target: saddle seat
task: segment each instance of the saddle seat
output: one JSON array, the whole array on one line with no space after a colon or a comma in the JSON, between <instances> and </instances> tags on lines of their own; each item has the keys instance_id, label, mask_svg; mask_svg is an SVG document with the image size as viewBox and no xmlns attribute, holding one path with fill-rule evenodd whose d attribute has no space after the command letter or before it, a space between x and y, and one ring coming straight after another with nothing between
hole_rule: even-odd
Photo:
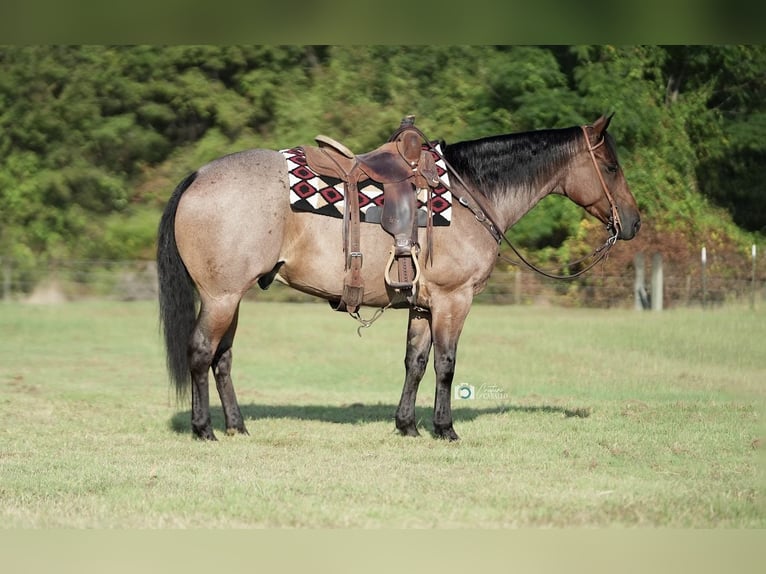
<instances>
[{"instance_id":1,"label":"saddle seat","mask_svg":"<svg viewBox=\"0 0 766 574\"><path fill-rule=\"evenodd\" d=\"M397 292L404 292L409 302L414 305L419 271L417 256L419 249L417 231L417 189L430 189L439 185L438 173L432 155L422 149L420 132L414 128L414 117L408 116L385 144L367 153L355 154L344 145L327 136L319 135L315 138L319 147L303 146L308 167L317 174L336 178L344 182L346 197L344 217L344 245L347 275L344 284L344 294L338 308L354 313L362 303L363 287L360 271L362 262L359 240L358 182L370 179L383 185L383 205L380 221L382 228L394 237L394 242L384 276L387 284ZM391 279L390 270L396 261L398 276Z\"/></svg>"},{"instance_id":2,"label":"saddle seat","mask_svg":"<svg viewBox=\"0 0 766 574\"><path fill-rule=\"evenodd\" d=\"M372 151L361 154L354 154L344 145L325 135L319 135L315 138L320 147L304 146L304 150L309 167L318 174L336 177L345 181L355 170L356 165L368 178L380 183L398 183L422 174L423 179L418 179L419 188L426 188L430 184L424 178L430 176L437 177L435 165L431 174L422 172L425 166L419 166L423 154L430 157L429 153L421 151L420 136L414 131L402 133L401 138L384 144ZM431 186L438 185L437 181L430 183ZM424 164L429 163L426 158Z\"/></svg>"}]
</instances>

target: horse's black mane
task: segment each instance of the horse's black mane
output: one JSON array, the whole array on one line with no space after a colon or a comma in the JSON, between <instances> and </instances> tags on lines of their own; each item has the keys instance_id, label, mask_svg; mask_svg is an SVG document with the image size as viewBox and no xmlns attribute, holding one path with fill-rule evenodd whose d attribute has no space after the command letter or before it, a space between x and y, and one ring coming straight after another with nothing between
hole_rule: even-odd
<instances>
[{"instance_id":1,"label":"horse's black mane","mask_svg":"<svg viewBox=\"0 0 766 574\"><path fill-rule=\"evenodd\" d=\"M488 197L514 186L524 185L536 187L536 183L549 177L573 156L582 146L582 131L576 127L559 129L549 129L494 136L443 145L443 152L446 159L467 183Z\"/></svg>"}]
</instances>

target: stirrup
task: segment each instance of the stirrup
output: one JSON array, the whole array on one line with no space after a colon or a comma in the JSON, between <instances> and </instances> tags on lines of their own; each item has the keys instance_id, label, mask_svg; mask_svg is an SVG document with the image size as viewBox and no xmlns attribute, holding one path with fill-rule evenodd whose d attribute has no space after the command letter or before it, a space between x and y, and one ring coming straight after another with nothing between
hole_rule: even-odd
<instances>
[{"instance_id":1,"label":"stirrup","mask_svg":"<svg viewBox=\"0 0 766 574\"><path fill-rule=\"evenodd\" d=\"M414 288L417 284L420 278L420 268L416 251L417 245L411 245L410 255L412 259L415 270L415 275L411 283L392 281L390 275L390 271L395 261L395 246L391 246L390 255L385 267L385 271L384 275L385 283L395 290L410 289Z\"/></svg>"}]
</instances>

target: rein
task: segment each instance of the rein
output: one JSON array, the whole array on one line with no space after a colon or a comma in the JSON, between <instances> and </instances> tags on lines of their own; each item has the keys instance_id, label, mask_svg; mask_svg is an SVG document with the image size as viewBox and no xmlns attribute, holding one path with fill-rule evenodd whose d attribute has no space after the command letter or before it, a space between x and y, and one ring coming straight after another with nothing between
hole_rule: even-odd
<instances>
[{"instance_id":1,"label":"rein","mask_svg":"<svg viewBox=\"0 0 766 574\"><path fill-rule=\"evenodd\" d=\"M603 190L610 204L611 210L611 224L615 233L607 239L603 245L597 248L589 255L567 265L567 267L580 263L591 257L596 257L591 263L573 274L567 275L558 275L544 271L527 260L507 238L491 214L491 209L484 202L481 194L472 193L469 187L453 167L425 134L410 121L406 127L417 132L426 143L429 149L444 161L448 171L456 178L475 205L468 201L465 196L458 196L450 186L439 177L441 184L450 191L459 203L471 211L474 216L489 232L499 245L504 241L516 255L522 263L532 270L545 277L560 280L573 279L582 275L606 258L611 247L616 243L621 227L621 221L613 198L604 180L595 157L594 150L604 144L605 140L603 136L595 146L591 146L585 126L581 126L588 148L589 153ZM361 317L358 310L349 314L361 324L357 329L358 336L362 337L362 330L370 327L392 304L390 303L384 307L378 309L369 320ZM514 266L520 266L520 263L509 258L498 252L498 258ZM394 139L402 130L403 125L390 139Z\"/></svg>"},{"instance_id":2,"label":"rein","mask_svg":"<svg viewBox=\"0 0 766 574\"><path fill-rule=\"evenodd\" d=\"M437 154L444 162L448 170L457 179L476 206L472 206L464 197L458 196L444 181L440 182L455 195L459 203L470 210L478 221L489 231L498 244L505 242L524 265L541 275L551 279L564 280L577 278L591 269L606 258L611 247L616 243L621 227L621 222L614 199L604 180L595 157L594 150L603 145L605 140L603 136L595 146L591 146L585 126L581 126L587 144L590 156L603 191L610 204L611 210L611 224L615 233L607 239L604 244L597 248L589 255L568 264L567 267L580 263L592 257L597 258L583 268L576 272L568 275L559 275L544 271L527 260L501 231L499 226L491 215L491 210L478 198L477 194L471 192L469 187L446 159L421 130L412 126L426 142L430 150ZM498 257L505 262L520 267L520 263L509 258L498 252Z\"/></svg>"}]
</instances>

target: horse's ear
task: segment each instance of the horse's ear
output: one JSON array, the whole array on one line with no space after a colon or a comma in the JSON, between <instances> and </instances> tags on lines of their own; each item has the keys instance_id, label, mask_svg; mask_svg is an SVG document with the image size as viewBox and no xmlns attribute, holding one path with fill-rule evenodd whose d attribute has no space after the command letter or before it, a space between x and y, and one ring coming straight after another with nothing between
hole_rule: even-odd
<instances>
[{"instance_id":1,"label":"horse's ear","mask_svg":"<svg viewBox=\"0 0 766 574\"><path fill-rule=\"evenodd\" d=\"M600 137L607 129L613 116L614 116L614 112L613 112L607 116L603 115L596 120L593 125L594 130Z\"/></svg>"}]
</instances>

